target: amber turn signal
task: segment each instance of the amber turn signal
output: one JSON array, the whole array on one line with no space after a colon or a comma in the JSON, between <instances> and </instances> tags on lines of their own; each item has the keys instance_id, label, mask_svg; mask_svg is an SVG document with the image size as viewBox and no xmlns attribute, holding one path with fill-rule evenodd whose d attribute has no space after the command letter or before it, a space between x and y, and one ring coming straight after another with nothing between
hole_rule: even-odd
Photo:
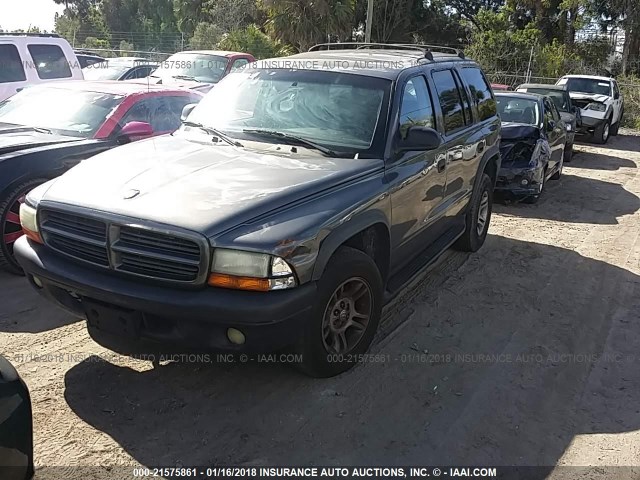
<instances>
[{"instance_id":1,"label":"amber turn signal","mask_svg":"<svg viewBox=\"0 0 640 480\"><path fill-rule=\"evenodd\" d=\"M270 283L269 279L235 276L226 274L214 273L209 276L208 285L216 287L231 289L257 291L270 291Z\"/></svg>"},{"instance_id":2,"label":"amber turn signal","mask_svg":"<svg viewBox=\"0 0 640 480\"><path fill-rule=\"evenodd\" d=\"M22 228L22 229L25 235L30 239L38 243L43 244L45 244L44 243L39 233L35 232L32 231L23 227Z\"/></svg>"}]
</instances>

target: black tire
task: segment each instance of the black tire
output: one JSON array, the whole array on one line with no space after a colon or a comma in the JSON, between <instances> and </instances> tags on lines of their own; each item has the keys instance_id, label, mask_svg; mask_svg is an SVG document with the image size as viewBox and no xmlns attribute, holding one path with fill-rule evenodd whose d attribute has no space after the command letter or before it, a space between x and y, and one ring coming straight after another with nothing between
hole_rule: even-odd
<instances>
[{"instance_id":1,"label":"black tire","mask_svg":"<svg viewBox=\"0 0 640 480\"><path fill-rule=\"evenodd\" d=\"M566 163L570 163L572 161L573 157L573 150L574 146L572 142L571 144L567 144L565 148L564 158L564 162Z\"/></svg>"},{"instance_id":2,"label":"black tire","mask_svg":"<svg viewBox=\"0 0 640 480\"><path fill-rule=\"evenodd\" d=\"M545 168L543 175L542 181L543 181L542 187L540 193L536 195L532 195L525 197L522 201L523 203L528 204L534 204L538 203L539 200L544 191L546 185L547 169Z\"/></svg>"},{"instance_id":3,"label":"black tire","mask_svg":"<svg viewBox=\"0 0 640 480\"><path fill-rule=\"evenodd\" d=\"M560 180L561 176L562 176L562 172L565 160L566 150L567 147L565 145L565 149L563 153L563 157L561 160L560 166L556 172L549 178L552 180Z\"/></svg>"},{"instance_id":4,"label":"black tire","mask_svg":"<svg viewBox=\"0 0 640 480\"><path fill-rule=\"evenodd\" d=\"M15 223L16 216L19 212L17 210L17 204L20 198L39 185L47 181L47 179L40 178L27 181L13 188L5 195L0 200L0 268L11 273L18 275L23 275L25 274L13 255L13 244L15 241L8 243L7 238L12 238L21 231L19 224Z\"/></svg>"},{"instance_id":5,"label":"black tire","mask_svg":"<svg viewBox=\"0 0 640 480\"><path fill-rule=\"evenodd\" d=\"M617 136L619 133L619 129L623 119L624 111L621 111L620 117L619 118L617 122L611 126L610 135L613 136Z\"/></svg>"},{"instance_id":6,"label":"black tire","mask_svg":"<svg viewBox=\"0 0 640 480\"><path fill-rule=\"evenodd\" d=\"M483 173L478 187L473 193L466 218L466 227L464 233L457 241L454 246L458 250L469 252L475 252L479 250L485 242L491 218L493 201L493 180L485 173ZM479 221L481 208L485 201L488 202L486 215L481 230Z\"/></svg>"},{"instance_id":7,"label":"black tire","mask_svg":"<svg viewBox=\"0 0 640 480\"><path fill-rule=\"evenodd\" d=\"M599 144L606 144L610 138L611 126L610 119L608 119L597 127L594 132L592 138L594 143Z\"/></svg>"},{"instance_id":8,"label":"black tire","mask_svg":"<svg viewBox=\"0 0 640 480\"><path fill-rule=\"evenodd\" d=\"M296 365L302 372L312 377L323 378L335 376L353 367L357 362L357 356L365 353L369 347L377 330L383 304L383 279L373 259L358 249L343 246L336 251L330 260L319 282L313 314L306 323L303 336L296 346L296 351L302 355L302 362ZM368 287L369 291L364 293L369 299L360 297L352 303L354 312L359 301L368 300L368 321L362 330L355 328L345 329L353 335L354 344L338 354L328 347L325 332L331 337L333 325L329 318L340 321L344 308L339 315L332 315L331 309L336 307L337 291L344 285L349 285L351 281L361 282L362 287ZM358 308L363 309L362 303Z\"/></svg>"}]
</instances>

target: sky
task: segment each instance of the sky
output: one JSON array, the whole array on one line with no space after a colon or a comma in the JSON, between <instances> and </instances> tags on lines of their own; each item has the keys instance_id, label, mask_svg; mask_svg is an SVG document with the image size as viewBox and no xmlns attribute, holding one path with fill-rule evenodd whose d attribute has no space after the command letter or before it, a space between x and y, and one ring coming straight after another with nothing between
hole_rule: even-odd
<instances>
[{"instance_id":1,"label":"sky","mask_svg":"<svg viewBox=\"0 0 640 480\"><path fill-rule=\"evenodd\" d=\"M30 25L38 27L42 30L53 31L54 27L54 16L56 12L62 13L64 6L55 4L52 0L0 0L0 27L7 31L18 29L22 29L26 30Z\"/></svg>"}]
</instances>

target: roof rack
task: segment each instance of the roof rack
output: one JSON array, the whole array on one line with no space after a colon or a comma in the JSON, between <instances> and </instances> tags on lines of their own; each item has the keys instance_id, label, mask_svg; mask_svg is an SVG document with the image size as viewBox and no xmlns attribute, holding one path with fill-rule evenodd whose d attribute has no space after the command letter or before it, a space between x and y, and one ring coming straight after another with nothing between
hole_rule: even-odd
<instances>
[{"instance_id":1,"label":"roof rack","mask_svg":"<svg viewBox=\"0 0 640 480\"><path fill-rule=\"evenodd\" d=\"M61 38L59 34L51 33L37 33L15 32L0 32L0 36L23 36L32 37L55 38Z\"/></svg>"},{"instance_id":2,"label":"roof rack","mask_svg":"<svg viewBox=\"0 0 640 480\"><path fill-rule=\"evenodd\" d=\"M333 43L323 43L315 45L309 49L309 52L334 49L339 50L355 50L371 48L390 49L400 49L414 51L419 51L423 53L425 58L432 61L434 60L433 51L454 55L462 59L465 59L464 51L451 47L439 45L417 44L393 43L350 42L335 42Z\"/></svg>"}]
</instances>

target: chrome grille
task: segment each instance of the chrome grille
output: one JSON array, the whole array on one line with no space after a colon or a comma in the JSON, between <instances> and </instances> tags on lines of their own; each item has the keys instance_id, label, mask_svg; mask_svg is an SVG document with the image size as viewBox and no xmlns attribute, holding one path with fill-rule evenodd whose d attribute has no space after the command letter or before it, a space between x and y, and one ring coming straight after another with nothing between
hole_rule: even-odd
<instances>
[{"instance_id":1,"label":"chrome grille","mask_svg":"<svg viewBox=\"0 0 640 480\"><path fill-rule=\"evenodd\" d=\"M192 238L178 234L168 233L130 225L123 221L102 219L50 209L41 209L39 215L43 239L48 246L70 257L102 267L134 275L160 280L184 283L195 283L206 274L206 263L203 259L201 243Z\"/></svg>"}]
</instances>

